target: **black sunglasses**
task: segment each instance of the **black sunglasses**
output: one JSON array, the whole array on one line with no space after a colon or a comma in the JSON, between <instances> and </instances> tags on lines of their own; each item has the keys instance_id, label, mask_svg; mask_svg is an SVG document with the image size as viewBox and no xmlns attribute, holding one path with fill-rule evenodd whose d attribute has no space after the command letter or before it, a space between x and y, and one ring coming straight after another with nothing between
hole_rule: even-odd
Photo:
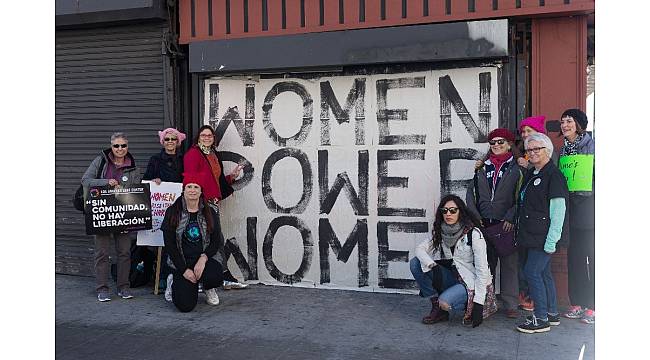
<instances>
[{"instance_id":1,"label":"black sunglasses","mask_svg":"<svg viewBox=\"0 0 650 360\"><path fill-rule=\"evenodd\" d=\"M498 140L490 140L489 143L490 145L494 145L497 144L502 145L508 141L504 139L500 139Z\"/></svg>"},{"instance_id":2,"label":"black sunglasses","mask_svg":"<svg viewBox=\"0 0 650 360\"><path fill-rule=\"evenodd\" d=\"M451 213L452 215L457 213L459 209L456 207L452 207L448 208L444 207L440 209L442 214L447 214L447 212Z\"/></svg>"},{"instance_id":3,"label":"black sunglasses","mask_svg":"<svg viewBox=\"0 0 650 360\"><path fill-rule=\"evenodd\" d=\"M168 142L172 141L176 141L178 139L176 138L164 138L164 141Z\"/></svg>"},{"instance_id":4,"label":"black sunglasses","mask_svg":"<svg viewBox=\"0 0 650 360\"><path fill-rule=\"evenodd\" d=\"M113 144L112 147L117 149L120 148L127 148L128 146L128 144Z\"/></svg>"}]
</instances>

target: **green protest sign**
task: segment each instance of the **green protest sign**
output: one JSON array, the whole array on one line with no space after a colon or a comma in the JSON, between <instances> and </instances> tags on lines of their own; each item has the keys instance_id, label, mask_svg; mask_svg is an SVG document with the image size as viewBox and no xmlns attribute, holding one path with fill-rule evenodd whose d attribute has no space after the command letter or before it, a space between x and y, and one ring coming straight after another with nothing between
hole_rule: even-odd
<instances>
[{"instance_id":1,"label":"green protest sign","mask_svg":"<svg viewBox=\"0 0 650 360\"><path fill-rule=\"evenodd\" d=\"M594 158L593 154L588 155L573 155L561 156L559 159L559 168L567 180L567 184L569 191L573 192L576 191L593 191L593 180Z\"/></svg>"}]
</instances>

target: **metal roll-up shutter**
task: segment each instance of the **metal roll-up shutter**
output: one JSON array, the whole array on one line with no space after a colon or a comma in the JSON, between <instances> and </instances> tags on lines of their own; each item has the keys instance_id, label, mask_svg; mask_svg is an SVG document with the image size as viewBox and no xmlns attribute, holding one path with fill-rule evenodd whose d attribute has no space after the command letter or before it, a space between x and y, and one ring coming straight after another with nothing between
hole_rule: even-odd
<instances>
[{"instance_id":1,"label":"metal roll-up shutter","mask_svg":"<svg viewBox=\"0 0 650 360\"><path fill-rule=\"evenodd\" d=\"M150 156L160 150L157 132L166 124L165 93L165 75L167 62L163 54L163 36L167 28L162 22L88 29L56 30L55 157L55 271L59 273L86 275L93 275L94 242L92 236L85 235L84 215L72 207L71 196L79 185L81 177L92 159L109 146L111 134L116 131L125 131L129 140L129 151L134 155L137 165L143 173Z\"/></svg>"}]
</instances>

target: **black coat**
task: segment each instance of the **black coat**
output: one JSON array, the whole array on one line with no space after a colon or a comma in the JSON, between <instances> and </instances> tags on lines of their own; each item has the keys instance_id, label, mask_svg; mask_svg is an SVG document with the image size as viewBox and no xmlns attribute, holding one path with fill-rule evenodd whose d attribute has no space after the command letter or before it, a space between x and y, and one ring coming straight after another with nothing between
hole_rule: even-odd
<instances>
[{"instance_id":1,"label":"black coat","mask_svg":"<svg viewBox=\"0 0 650 360\"><path fill-rule=\"evenodd\" d=\"M550 224L550 199L559 197L564 198L567 209L563 222L562 233L558 245L567 247L568 243L568 217L569 211L568 190L564 176L550 160L536 175L534 172L535 168L529 169L526 174L518 198L516 240L519 246L526 248L533 248L543 250Z\"/></svg>"},{"instance_id":2,"label":"black coat","mask_svg":"<svg viewBox=\"0 0 650 360\"><path fill-rule=\"evenodd\" d=\"M153 155L150 159L145 173L142 180L151 180L159 177L162 181L171 182L182 183L183 179L183 156L177 152L175 155L170 155L166 153L164 149L162 149L159 154Z\"/></svg>"}]
</instances>

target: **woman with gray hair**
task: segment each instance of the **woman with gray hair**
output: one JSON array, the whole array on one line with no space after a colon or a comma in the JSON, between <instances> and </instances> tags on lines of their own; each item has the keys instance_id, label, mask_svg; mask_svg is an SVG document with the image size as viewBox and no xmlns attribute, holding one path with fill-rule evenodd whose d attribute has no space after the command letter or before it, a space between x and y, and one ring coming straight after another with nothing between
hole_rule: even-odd
<instances>
[{"instance_id":1,"label":"woman with gray hair","mask_svg":"<svg viewBox=\"0 0 650 360\"><path fill-rule=\"evenodd\" d=\"M81 182L84 189L84 194L88 194L88 188L94 186L103 186L118 187L135 185L140 183L141 177L133 157L128 151L128 139L125 133L117 132L110 137L111 146L105 150L92 161L82 177ZM110 270L109 255L110 240L114 240L117 254L117 294L124 299L129 299L133 297L130 291L129 277L130 267L130 253L131 241L126 233L95 234L95 253L94 268L96 276L96 289L98 301L103 302L110 300L108 280Z\"/></svg>"},{"instance_id":2,"label":"woman with gray hair","mask_svg":"<svg viewBox=\"0 0 650 360\"><path fill-rule=\"evenodd\" d=\"M551 256L556 250L557 243L567 235L565 230L568 224L566 220L566 209L568 198L568 191L565 178L551 160L553 144L546 134L536 133L529 136L525 141L525 150L529 157L529 163L534 166L526 172L518 199L517 208L516 237L518 245L526 252L526 262L523 269L529 285L529 291L535 306L533 314L527 317L523 323L517 326L517 330L526 333L536 333L550 331L550 325L559 325L559 314L557 308L556 290L551 271Z\"/></svg>"}]
</instances>

